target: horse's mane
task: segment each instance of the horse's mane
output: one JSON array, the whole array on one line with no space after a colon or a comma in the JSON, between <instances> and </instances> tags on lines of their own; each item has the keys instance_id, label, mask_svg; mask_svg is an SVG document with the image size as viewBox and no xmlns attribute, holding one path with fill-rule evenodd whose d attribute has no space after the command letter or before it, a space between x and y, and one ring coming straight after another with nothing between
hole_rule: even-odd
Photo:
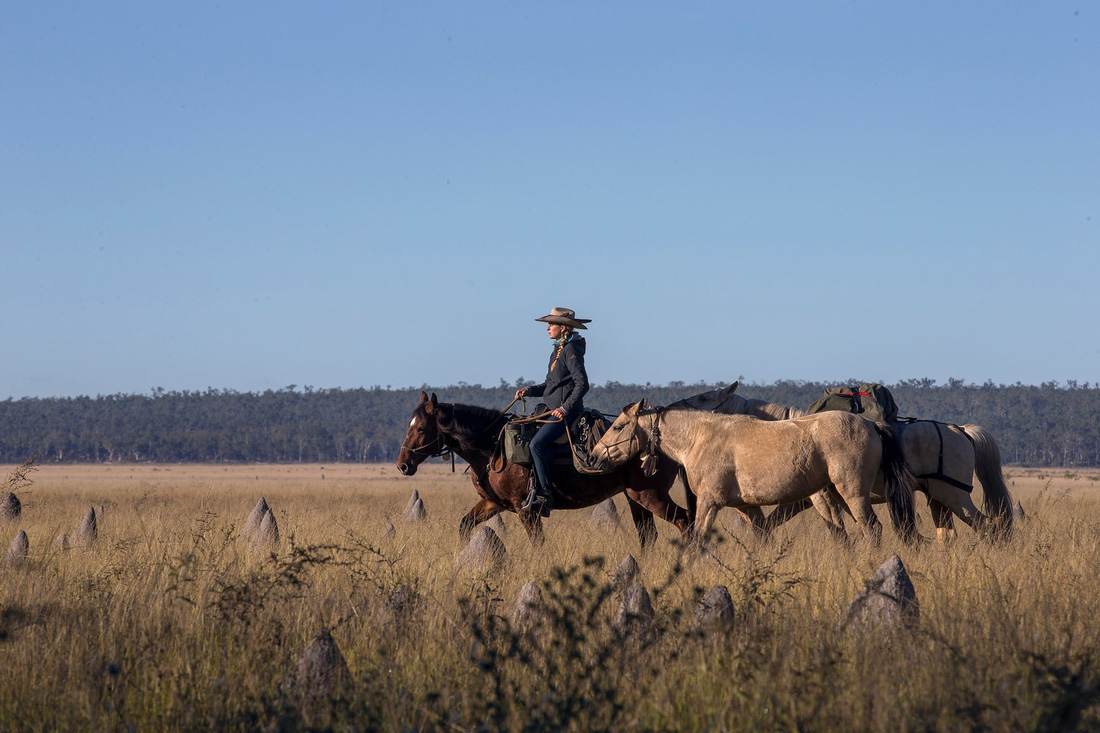
<instances>
[{"instance_id":1,"label":"horse's mane","mask_svg":"<svg viewBox=\"0 0 1100 733\"><path fill-rule=\"evenodd\" d=\"M726 414L745 414L768 420L783 420L803 416L803 411L795 408L754 398L745 398L736 394L729 396L726 402L714 410Z\"/></svg>"},{"instance_id":2,"label":"horse's mane","mask_svg":"<svg viewBox=\"0 0 1100 733\"><path fill-rule=\"evenodd\" d=\"M437 426L444 435L457 442L460 450L482 450L491 449L495 444L498 432L509 417L499 410L457 403L439 403L438 410Z\"/></svg>"}]
</instances>

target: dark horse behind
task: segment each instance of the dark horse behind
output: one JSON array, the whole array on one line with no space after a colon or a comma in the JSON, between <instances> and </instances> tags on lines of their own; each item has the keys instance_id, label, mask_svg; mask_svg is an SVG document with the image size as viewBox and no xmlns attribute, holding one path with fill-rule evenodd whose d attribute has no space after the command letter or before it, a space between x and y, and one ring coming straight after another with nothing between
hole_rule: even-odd
<instances>
[{"instance_id":1,"label":"dark horse behind","mask_svg":"<svg viewBox=\"0 0 1100 733\"><path fill-rule=\"evenodd\" d=\"M532 541L537 543L543 540L541 517L520 507L528 491L529 469L506 462L496 452L498 434L511 416L504 412L468 405L438 402L436 395L422 392L419 403L413 412L397 462L398 469L406 476L414 475L419 464L428 458L453 453L469 463L472 481L480 499L460 521L460 534L466 539L476 526L503 511L511 511L517 514ZM570 465L553 465L552 488L555 511L589 508L624 490L643 549L656 539L654 514L675 525L682 535L690 531L692 518L670 498L669 493L678 473L678 464L662 460L654 476L646 477L638 461L632 461L610 474L594 476L580 474Z\"/></svg>"}]
</instances>

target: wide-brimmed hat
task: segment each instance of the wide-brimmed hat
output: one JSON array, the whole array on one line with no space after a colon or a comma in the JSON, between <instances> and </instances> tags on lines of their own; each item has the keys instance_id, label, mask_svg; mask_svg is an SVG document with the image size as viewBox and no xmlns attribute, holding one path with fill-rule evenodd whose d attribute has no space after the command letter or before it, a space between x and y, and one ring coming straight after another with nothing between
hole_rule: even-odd
<instances>
[{"instance_id":1,"label":"wide-brimmed hat","mask_svg":"<svg viewBox=\"0 0 1100 733\"><path fill-rule=\"evenodd\" d=\"M582 319L576 318L575 312L571 309L558 307L552 309L550 314L534 319L538 321L568 326L577 329L586 329L585 323L591 322L591 319Z\"/></svg>"}]
</instances>

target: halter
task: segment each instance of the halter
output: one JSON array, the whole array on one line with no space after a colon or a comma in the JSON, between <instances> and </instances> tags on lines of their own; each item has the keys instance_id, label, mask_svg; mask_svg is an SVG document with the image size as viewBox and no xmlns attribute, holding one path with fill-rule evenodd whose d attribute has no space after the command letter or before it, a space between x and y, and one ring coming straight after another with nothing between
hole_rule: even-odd
<instances>
[{"instance_id":1,"label":"halter","mask_svg":"<svg viewBox=\"0 0 1100 733\"><path fill-rule=\"evenodd\" d=\"M610 453L609 449L616 446L620 445L624 443L631 443L637 439L636 432L632 430L629 438L626 438L604 446L607 456L610 461Z\"/></svg>"},{"instance_id":2,"label":"halter","mask_svg":"<svg viewBox=\"0 0 1100 733\"><path fill-rule=\"evenodd\" d=\"M658 448L660 441L660 434L659 423L661 408L655 408L650 431L652 435L647 453L643 458L642 465L644 475L650 477L657 472ZM629 437L604 446L607 461L611 461L610 448L626 443L633 443L633 441L638 440L636 424Z\"/></svg>"}]
</instances>

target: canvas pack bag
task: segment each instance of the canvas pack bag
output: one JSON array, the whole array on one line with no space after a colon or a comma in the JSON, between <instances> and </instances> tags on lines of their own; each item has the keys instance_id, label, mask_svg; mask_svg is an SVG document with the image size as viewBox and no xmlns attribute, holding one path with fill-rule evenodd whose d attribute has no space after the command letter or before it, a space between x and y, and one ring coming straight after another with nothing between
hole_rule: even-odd
<instances>
[{"instance_id":1,"label":"canvas pack bag","mask_svg":"<svg viewBox=\"0 0 1100 733\"><path fill-rule=\"evenodd\" d=\"M857 387L827 387L823 396L807 408L807 414L836 410L858 414L866 419L878 422L897 423L898 408L891 392L883 385L876 383L862 383Z\"/></svg>"},{"instance_id":2,"label":"canvas pack bag","mask_svg":"<svg viewBox=\"0 0 1100 733\"><path fill-rule=\"evenodd\" d=\"M524 423L510 422L504 427L502 439L504 455L506 460L517 465L530 468L534 465L530 450L530 443L536 433L538 425L534 423Z\"/></svg>"}]
</instances>

